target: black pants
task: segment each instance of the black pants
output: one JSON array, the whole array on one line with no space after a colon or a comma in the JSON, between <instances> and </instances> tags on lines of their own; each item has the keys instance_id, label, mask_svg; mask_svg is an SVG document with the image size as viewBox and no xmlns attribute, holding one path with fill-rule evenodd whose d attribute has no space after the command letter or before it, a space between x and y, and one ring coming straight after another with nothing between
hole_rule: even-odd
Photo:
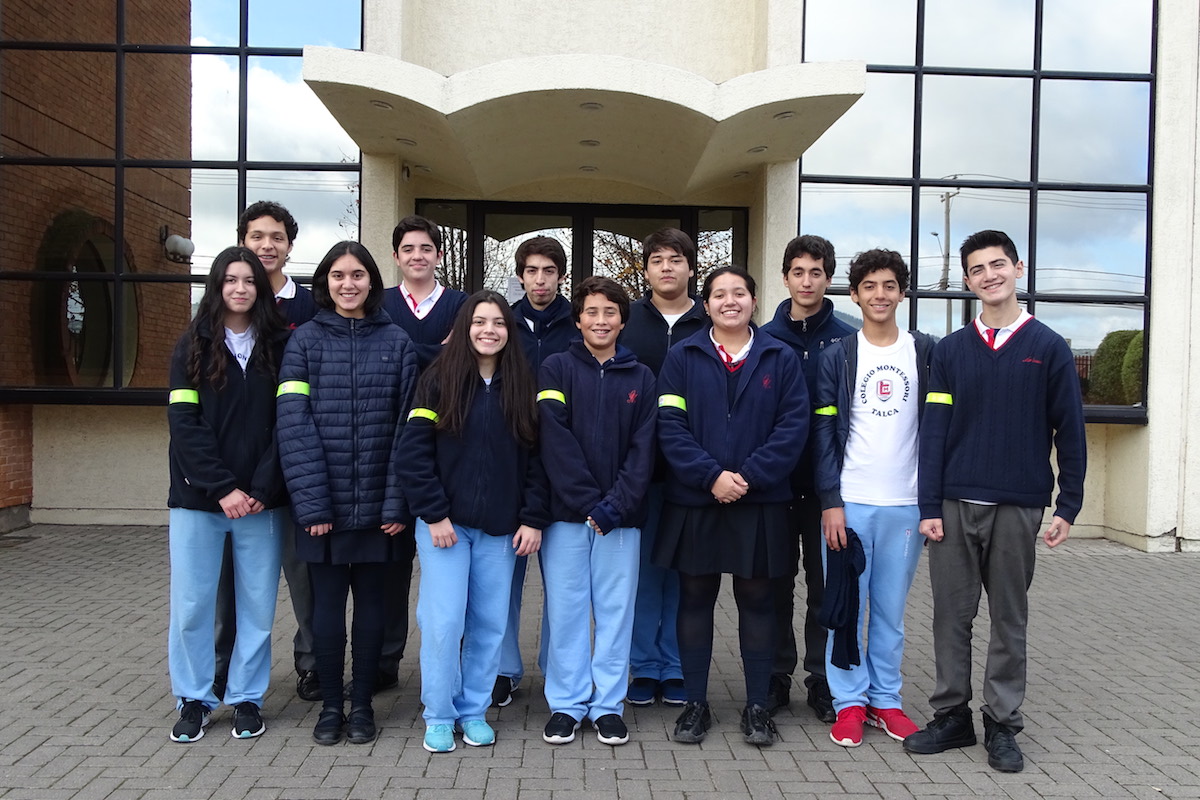
<instances>
[{"instance_id":1,"label":"black pants","mask_svg":"<svg viewBox=\"0 0 1200 800\"><path fill-rule=\"evenodd\" d=\"M370 706L382 647L387 610L386 599L391 565L387 563L330 564L310 563L309 567L314 600L313 626L316 667L321 687L323 706L341 709L343 702L344 661L347 635L345 617L348 595L352 590L354 600L351 632L352 678L351 707Z\"/></svg>"},{"instance_id":2,"label":"black pants","mask_svg":"<svg viewBox=\"0 0 1200 800\"><path fill-rule=\"evenodd\" d=\"M819 499L810 494L795 499L789 507L789 527L795 533L793 557L795 567L791 576L775 579L773 590L777 625L775 655L771 672L773 677L791 684L791 676L799 662L794 624L794 600L795 582L802 568L806 587L806 606L803 625L804 647L803 668L807 674L803 682L809 687L825 681L825 655L828 632L817 620L824 593L824 579L821 556L825 543L821 528L821 509Z\"/></svg>"}]
</instances>

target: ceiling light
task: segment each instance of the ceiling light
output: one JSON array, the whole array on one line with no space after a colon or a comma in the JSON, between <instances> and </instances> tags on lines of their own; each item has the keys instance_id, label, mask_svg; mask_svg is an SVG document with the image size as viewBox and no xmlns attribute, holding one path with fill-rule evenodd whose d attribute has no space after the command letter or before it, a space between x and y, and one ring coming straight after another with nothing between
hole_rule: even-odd
<instances>
[{"instance_id":1,"label":"ceiling light","mask_svg":"<svg viewBox=\"0 0 1200 800\"><path fill-rule=\"evenodd\" d=\"M600 146L600 142L598 140L590 139L579 140L579 145L586 147L596 147Z\"/></svg>"},{"instance_id":2,"label":"ceiling light","mask_svg":"<svg viewBox=\"0 0 1200 800\"><path fill-rule=\"evenodd\" d=\"M758 145L747 150L747 153L752 154L759 154L767 151L768 147L765 145Z\"/></svg>"},{"instance_id":3,"label":"ceiling light","mask_svg":"<svg viewBox=\"0 0 1200 800\"><path fill-rule=\"evenodd\" d=\"M600 169L593 165L583 165L579 167L579 171L587 173L592 173L596 172Z\"/></svg>"},{"instance_id":4,"label":"ceiling light","mask_svg":"<svg viewBox=\"0 0 1200 800\"><path fill-rule=\"evenodd\" d=\"M401 137L397 137L396 141L400 144L411 147L415 147L418 143L414 140L409 138Z\"/></svg>"},{"instance_id":5,"label":"ceiling light","mask_svg":"<svg viewBox=\"0 0 1200 800\"><path fill-rule=\"evenodd\" d=\"M587 102L579 103L579 108L586 111L597 111L602 110L604 106L598 102L591 101Z\"/></svg>"},{"instance_id":6,"label":"ceiling light","mask_svg":"<svg viewBox=\"0 0 1200 800\"><path fill-rule=\"evenodd\" d=\"M787 110L789 111L782 111L774 115L774 120L788 120L792 119L796 117L796 113L793 111Z\"/></svg>"},{"instance_id":7,"label":"ceiling light","mask_svg":"<svg viewBox=\"0 0 1200 800\"><path fill-rule=\"evenodd\" d=\"M384 110L393 110L393 106L389 103L381 100L374 99L370 101L370 104L376 108Z\"/></svg>"}]
</instances>

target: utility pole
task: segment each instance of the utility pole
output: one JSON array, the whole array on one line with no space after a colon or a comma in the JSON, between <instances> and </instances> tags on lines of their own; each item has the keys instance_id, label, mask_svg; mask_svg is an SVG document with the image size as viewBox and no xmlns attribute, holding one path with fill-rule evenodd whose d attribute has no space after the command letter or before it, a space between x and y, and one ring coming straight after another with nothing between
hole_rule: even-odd
<instances>
[{"instance_id":1,"label":"utility pole","mask_svg":"<svg viewBox=\"0 0 1200 800\"><path fill-rule=\"evenodd\" d=\"M942 244L943 268L939 288L944 291L949 290L951 232L950 227L951 198L959 194L961 190L956 190L952 192L947 191L941 194L941 201L944 207L944 238L938 243ZM946 304L946 335L952 331L953 316L952 311L952 300L947 297Z\"/></svg>"}]
</instances>

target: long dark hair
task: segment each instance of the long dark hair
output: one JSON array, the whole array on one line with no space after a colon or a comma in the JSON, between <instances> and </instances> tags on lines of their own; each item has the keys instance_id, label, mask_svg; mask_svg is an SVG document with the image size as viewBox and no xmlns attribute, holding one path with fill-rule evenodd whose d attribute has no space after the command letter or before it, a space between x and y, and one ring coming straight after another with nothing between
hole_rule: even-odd
<instances>
[{"instance_id":1,"label":"long dark hair","mask_svg":"<svg viewBox=\"0 0 1200 800\"><path fill-rule=\"evenodd\" d=\"M497 356L496 374L501 375L500 392L501 406L512 436L525 446L533 446L537 437L536 385L518 338L514 316L503 296L491 290L480 290L467 299L455 319L449 339L436 359L421 377L420 397L433 398L439 418L437 428L455 435L461 435L480 379L476 353L470 342L470 329L476 308L483 303L494 303L501 311L508 334L507 343Z\"/></svg>"},{"instance_id":2,"label":"long dark hair","mask_svg":"<svg viewBox=\"0 0 1200 800\"><path fill-rule=\"evenodd\" d=\"M269 354L269 348L286 329L286 324L277 307L268 276L259 258L246 247L235 246L227 248L217 255L205 283L205 292L198 306L196 314L189 326L189 355L187 367L189 381L197 387L205 379L216 390L224 388L226 381L225 368L227 360L223 355L224 343L224 323L226 310L222 291L228 265L242 261L250 265L257 294L250 312L250 324L255 332L255 344L249 361L274 381L278 365ZM202 374L206 362L208 374ZM207 337L201 335L201 329L208 333Z\"/></svg>"},{"instance_id":3,"label":"long dark hair","mask_svg":"<svg viewBox=\"0 0 1200 800\"><path fill-rule=\"evenodd\" d=\"M311 287L314 300L320 309L336 310L336 305L331 297L328 285L328 276L334 262L345 255L350 255L360 262L368 272L370 283L368 294L363 307L366 316L372 315L383 304L384 290L383 281L377 263L366 248L358 242L347 240L335 244L322 259L313 275Z\"/></svg>"}]
</instances>

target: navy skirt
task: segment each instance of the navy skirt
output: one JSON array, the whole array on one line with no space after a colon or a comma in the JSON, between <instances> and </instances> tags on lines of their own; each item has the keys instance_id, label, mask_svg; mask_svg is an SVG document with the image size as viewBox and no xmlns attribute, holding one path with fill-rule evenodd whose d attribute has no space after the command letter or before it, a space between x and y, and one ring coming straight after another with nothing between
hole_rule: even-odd
<instances>
[{"instance_id":1,"label":"navy skirt","mask_svg":"<svg viewBox=\"0 0 1200 800\"><path fill-rule=\"evenodd\" d=\"M743 503L685 506L666 502L663 508L653 554L653 562L660 567L670 568L689 575L730 574L745 578L772 578L792 575L794 571L787 503Z\"/></svg>"}]
</instances>

